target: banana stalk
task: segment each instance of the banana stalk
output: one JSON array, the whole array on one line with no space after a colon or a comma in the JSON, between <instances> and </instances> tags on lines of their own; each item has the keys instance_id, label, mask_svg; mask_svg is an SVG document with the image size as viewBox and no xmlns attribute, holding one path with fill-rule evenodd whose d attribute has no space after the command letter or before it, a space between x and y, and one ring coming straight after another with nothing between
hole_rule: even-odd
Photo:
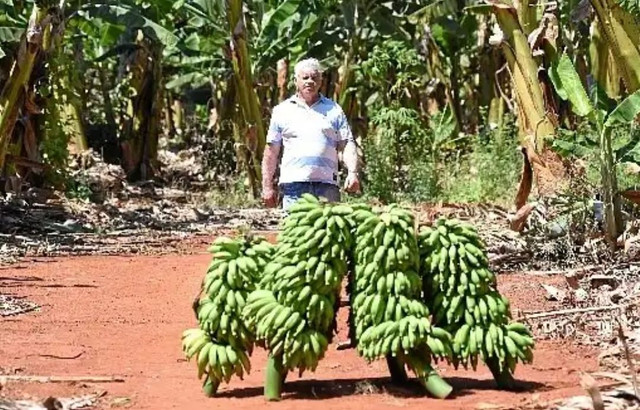
<instances>
[{"instance_id":1,"label":"banana stalk","mask_svg":"<svg viewBox=\"0 0 640 410\"><path fill-rule=\"evenodd\" d=\"M522 6L518 9L511 5L506 4L496 0L485 0L492 8L504 37L500 43L503 51L512 80L517 102L521 139L526 162L530 164L534 172L539 195L543 196L552 194L563 186L564 169L558 156L545 146L548 139L554 136L556 125L552 115L553 109L545 103L544 93L538 78L538 65L533 56L522 21L528 24L532 21L529 8ZM519 208L524 205L530 193L531 182L523 177L515 204ZM527 13L527 16L519 16L518 11Z\"/></svg>"},{"instance_id":2,"label":"banana stalk","mask_svg":"<svg viewBox=\"0 0 640 410\"><path fill-rule=\"evenodd\" d=\"M289 61L285 58L278 60L277 65L277 78L278 98L278 102L282 102L286 98L287 90L288 77L289 65Z\"/></svg>"},{"instance_id":3,"label":"banana stalk","mask_svg":"<svg viewBox=\"0 0 640 410\"><path fill-rule=\"evenodd\" d=\"M537 24L536 8L538 8L537 1L533 2L526 0L517 0L513 2L517 12L518 20L524 32L527 36L536 28Z\"/></svg>"},{"instance_id":4,"label":"banana stalk","mask_svg":"<svg viewBox=\"0 0 640 410\"><path fill-rule=\"evenodd\" d=\"M640 88L640 26L634 16L625 10L613 0L591 0L591 3L597 15L604 39L610 48L620 75L626 88L628 93L632 93Z\"/></svg>"},{"instance_id":5,"label":"banana stalk","mask_svg":"<svg viewBox=\"0 0 640 410\"><path fill-rule=\"evenodd\" d=\"M218 389L220 384L220 380L214 378L208 377L206 377L203 384L203 393L204 393L206 397L214 397L217 392Z\"/></svg>"},{"instance_id":6,"label":"banana stalk","mask_svg":"<svg viewBox=\"0 0 640 410\"><path fill-rule=\"evenodd\" d=\"M26 33L22 38L18 50L17 57L13 64L8 78L0 94L0 169L3 169L11 137L13 133L19 110L25 97L25 92L36 61L36 57L43 47L43 33L48 31L42 26L47 20L48 15L55 12L54 5L43 2L36 2L33 8Z\"/></svg>"},{"instance_id":7,"label":"banana stalk","mask_svg":"<svg viewBox=\"0 0 640 410\"><path fill-rule=\"evenodd\" d=\"M486 360L486 364L493 376L499 389L503 390L512 391L516 390L516 382L511 373L507 367L501 367L499 363L499 359L495 357L491 357Z\"/></svg>"},{"instance_id":8,"label":"banana stalk","mask_svg":"<svg viewBox=\"0 0 640 410\"><path fill-rule=\"evenodd\" d=\"M623 224L620 196L618 193L616 172L613 158L614 158L612 147L611 128L606 126L600 133L600 152L601 172L603 192L604 213L607 235L610 244L613 249L617 248L616 238L624 231Z\"/></svg>"},{"instance_id":9,"label":"banana stalk","mask_svg":"<svg viewBox=\"0 0 640 410\"><path fill-rule=\"evenodd\" d=\"M281 399L283 383L287 373L287 370L283 367L282 357L274 357L273 355L269 355L267 362L265 375L264 394L266 401L277 401Z\"/></svg>"},{"instance_id":10,"label":"banana stalk","mask_svg":"<svg viewBox=\"0 0 640 410\"><path fill-rule=\"evenodd\" d=\"M260 162L266 143L266 136L263 119L254 85L248 49L246 41L247 35L242 12L243 0L226 0L228 25L232 35L231 50L230 55L238 93L238 100L248 129L243 133L246 147L250 154L250 161L246 164L253 195L257 198L259 190L258 184L261 179L261 169Z\"/></svg>"},{"instance_id":11,"label":"banana stalk","mask_svg":"<svg viewBox=\"0 0 640 410\"><path fill-rule=\"evenodd\" d=\"M599 85L604 88L608 96L612 98L619 98L622 93L619 84L621 78L628 95L640 89L640 25L636 17L632 13L625 10L613 0L590 0L598 18L598 24L593 30L591 50L593 73ZM600 156L607 236L612 247L616 248L616 239L623 229L620 198L617 192L617 184L610 128L606 127L600 133Z\"/></svg>"},{"instance_id":12,"label":"banana stalk","mask_svg":"<svg viewBox=\"0 0 640 410\"><path fill-rule=\"evenodd\" d=\"M608 97L614 99L618 99L621 93L620 86L620 74L617 65L617 61L612 52L610 45L604 35L602 27L602 23L596 20L592 24L592 29L591 42L589 48L591 71L598 85L604 89Z\"/></svg>"},{"instance_id":13,"label":"banana stalk","mask_svg":"<svg viewBox=\"0 0 640 410\"><path fill-rule=\"evenodd\" d=\"M505 37L501 45L511 73L519 107L518 116L522 123L521 132L529 138L533 137L532 142L536 148L543 146L544 138L555 135L555 127L548 115L544 102L543 93L538 78L538 65L535 61L526 36L512 8L494 4L494 12Z\"/></svg>"},{"instance_id":14,"label":"banana stalk","mask_svg":"<svg viewBox=\"0 0 640 410\"><path fill-rule=\"evenodd\" d=\"M447 398L452 391L452 386L447 383L430 365L426 365L424 369L422 374L418 376L418 380L425 388L430 394L437 398L442 399Z\"/></svg>"},{"instance_id":15,"label":"banana stalk","mask_svg":"<svg viewBox=\"0 0 640 410\"><path fill-rule=\"evenodd\" d=\"M387 354L385 358L387 363L388 368L390 373L392 382L398 385L402 385L407 383L408 379L404 365L404 364L390 354Z\"/></svg>"},{"instance_id":16,"label":"banana stalk","mask_svg":"<svg viewBox=\"0 0 640 410\"><path fill-rule=\"evenodd\" d=\"M161 59L162 55L162 46L145 37L142 33L138 32L136 42L139 46L129 68L131 75L131 87L137 91L128 103L127 118L123 125L123 132L125 141L123 145L124 167L130 180L146 180L156 172L158 166L157 151L163 100L161 87L162 77Z\"/></svg>"}]
</instances>

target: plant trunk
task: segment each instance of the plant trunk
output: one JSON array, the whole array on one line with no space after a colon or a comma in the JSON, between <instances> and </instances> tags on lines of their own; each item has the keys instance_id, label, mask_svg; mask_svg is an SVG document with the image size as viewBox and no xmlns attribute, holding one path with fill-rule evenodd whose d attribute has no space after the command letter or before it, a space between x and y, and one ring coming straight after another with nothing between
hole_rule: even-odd
<instances>
[{"instance_id":1,"label":"plant trunk","mask_svg":"<svg viewBox=\"0 0 640 410\"><path fill-rule=\"evenodd\" d=\"M623 224L620 197L618 193L617 181L611 137L611 128L606 126L601 133L600 144L601 148L600 153L601 170L603 193L603 199L605 223L606 226L607 240L613 250L617 247L617 238L623 231Z\"/></svg>"},{"instance_id":2,"label":"plant trunk","mask_svg":"<svg viewBox=\"0 0 640 410\"><path fill-rule=\"evenodd\" d=\"M230 54L239 97L238 99L247 129L240 134L244 136L244 141L251 158L247 163L248 176L251 183L251 190L254 198L259 197L261 174L261 160L266 143L266 135L258 98L253 82L253 76L247 44L247 33L243 16L243 0L226 0L227 16L229 27L232 37Z\"/></svg>"},{"instance_id":3,"label":"plant trunk","mask_svg":"<svg viewBox=\"0 0 640 410\"><path fill-rule=\"evenodd\" d=\"M83 109L86 105L86 97L84 77L85 75L85 64L82 39L76 36L73 41L73 59L75 66L70 69L68 75L70 87L67 98L67 105L65 109L69 119L69 124L70 132L73 137L77 151L83 152L88 149L85 122L82 114Z\"/></svg>"},{"instance_id":4,"label":"plant trunk","mask_svg":"<svg viewBox=\"0 0 640 410\"><path fill-rule=\"evenodd\" d=\"M627 12L613 0L591 0L591 3L601 24L602 33L615 59L617 68L626 88L626 92L630 93L634 92L640 88L640 38L640 26L636 17Z\"/></svg>"},{"instance_id":5,"label":"plant trunk","mask_svg":"<svg viewBox=\"0 0 640 410\"><path fill-rule=\"evenodd\" d=\"M217 392L218 389L220 384L220 380L218 380L213 377L206 376L204 380L203 387L202 385L203 392L206 397L214 397Z\"/></svg>"},{"instance_id":6,"label":"plant trunk","mask_svg":"<svg viewBox=\"0 0 640 410\"><path fill-rule=\"evenodd\" d=\"M26 33L22 37L18 50L17 57L13 64L10 74L0 94L0 170L4 169L7 152L19 112L25 99L25 94L37 56L42 49L43 39L42 33L47 30L41 25L52 10L46 7L40 7L34 4Z\"/></svg>"},{"instance_id":7,"label":"plant trunk","mask_svg":"<svg viewBox=\"0 0 640 410\"><path fill-rule=\"evenodd\" d=\"M289 61L286 59L280 59L277 63L277 78L278 98L278 102L282 102L286 98L287 94L287 84L289 76L288 77L289 65Z\"/></svg>"},{"instance_id":8,"label":"plant trunk","mask_svg":"<svg viewBox=\"0 0 640 410\"><path fill-rule=\"evenodd\" d=\"M106 124L108 125L108 129L112 131L114 135L118 127L117 125L115 113L109 92L109 85L108 81L103 65L98 62L97 69L100 81L100 90L102 97L103 108L105 115Z\"/></svg>"},{"instance_id":9,"label":"plant trunk","mask_svg":"<svg viewBox=\"0 0 640 410\"><path fill-rule=\"evenodd\" d=\"M394 357L390 354L387 354L385 358L386 358L387 365L391 376L391 380L393 384L399 385L403 385L407 383L408 379L404 365L398 358Z\"/></svg>"},{"instance_id":10,"label":"plant trunk","mask_svg":"<svg viewBox=\"0 0 640 410\"><path fill-rule=\"evenodd\" d=\"M356 42L353 38L349 43L350 47L345 56L342 64L338 71L339 77L338 85L336 88L337 100L339 104L345 112L348 118L353 118L351 117L353 109L351 109L352 93L349 89L352 76L352 69L354 54L354 49L356 46Z\"/></svg>"},{"instance_id":11,"label":"plant trunk","mask_svg":"<svg viewBox=\"0 0 640 410\"><path fill-rule=\"evenodd\" d=\"M517 387L516 382L509 370L507 366L500 367L498 359L494 357L487 358L486 364L492 374L497 385L500 390L515 391Z\"/></svg>"},{"instance_id":12,"label":"plant trunk","mask_svg":"<svg viewBox=\"0 0 640 410\"><path fill-rule=\"evenodd\" d=\"M620 83L621 76L617 68L617 64L606 38L603 34L602 23L597 20L592 23L592 29L591 42L589 47L590 57L591 73L599 86L603 88L609 98L617 99L621 96Z\"/></svg>"},{"instance_id":13,"label":"plant trunk","mask_svg":"<svg viewBox=\"0 0 640 410\"><path fill-rule=\"evenodd\" d=\"M130 181L151 179L158 169L157 151L161 117L162 113L162 75L161 64L162 46L146 38L139 32L137 42L140 46L136 51L129 68L131 75L131 87L137 91L129 102L128 115L124 125L123 140L123 147L124 165Z\"/></svg>"},{"instance_id":14,"label":"plant trunk","mask_svg":"<svg viewBox=\"0 0 640 410\"><path fill-rule=\"evenodd\" d=\"M530 0L516 0L513 2L517 12L518 20L523 32L527 37L537 26L536 10L539 6L537 0L532 5Z\"/></svg>"},{"instance_id":15,"label":"plant trunk","mask_svg":"<svg viewBox=\"0 0 640 410\"><path fill-rule=\"evenodd\" d=\"M267 365L265 375L264 396L267 401L277 401L281 399L282 389L287 372L282 363L282 358L269 355L267 362Z\"/></svg>"},{"instance_id":16,"label":"plant trunk","mask_svg":"<svg viewBox=\"0 0 640 410\"><path fill-rule=\"evenodd\" d=\"M520 24L519 17L515 8L506 6L494 0L484 0L494 5L493 11L505 36L502 48L512 80L518 107L518 115L521 139L521 143L531 164L539 196L545 196L552 195L566 185L566 173L560 157L548 148L546 141L555 135L555 125L552 119L552 107L546 105L542 86L538 78L538 65L534 58L526 35ZM523 177L516 201L516 207L526 203L532 184Z\"/></svg>"},{"instance_id":17,"label":"plant trunk","mask_svg":"<svg viewBox=\"0 0 640 410\"><path fill-rule=\"evenodd\" d=\"M440 376L430 365L426 365L422 372L418 375L418 379L420 383L424 386L428 393L435 397L440 399L444 399L449 396L452 391L452 386L450 385L443 379Z\"/></svg>"},{"instance_id":18,"label":"plant trunk","mask_svg":"<svg viewBox=\"0 0 640 410\"><path fill-rule=\"evenodd\" d=\"M173 110L173 102L174 100L169 90L164 90L163 95L164 93L164 107L163 109L164 119L167 129L167 133L169 137L175 136L176 132L176 128L173 119L174 119Z\"/></svg>"}]
</instances>

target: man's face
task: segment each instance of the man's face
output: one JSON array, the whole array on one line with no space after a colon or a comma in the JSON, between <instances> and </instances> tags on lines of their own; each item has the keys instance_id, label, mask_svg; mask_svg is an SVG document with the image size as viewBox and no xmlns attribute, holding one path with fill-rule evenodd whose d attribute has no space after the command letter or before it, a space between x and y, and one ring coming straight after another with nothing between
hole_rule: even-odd
<instances>
[{"instance_id":1,"label":"man's face","mask_svg":"<svg viewBox=\"0 0 640 410\"><path fill-rule=\"evenodd\" d=\"M315 70L302 70L296 78L296 86L299 93L305 98L312 98L318 95L321 85L322 81L322 77L321 73Z\"/></svg>"}]
</instances>

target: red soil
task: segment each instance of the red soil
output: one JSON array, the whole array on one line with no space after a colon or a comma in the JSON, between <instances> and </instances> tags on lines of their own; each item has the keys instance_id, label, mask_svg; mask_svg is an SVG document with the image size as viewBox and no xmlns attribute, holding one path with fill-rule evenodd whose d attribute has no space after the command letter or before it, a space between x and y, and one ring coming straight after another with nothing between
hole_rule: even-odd
<instances>
[{"instance_id":1,"label":"red soil","mask_svg":"<svg viewBox=\"0 0 640 410\"><path fill-rule=\"evenodd\" d=\"M0 318L0 369L7 373L50 376L122 376L125 383L50 383L44 384L9 382L0 394L12 398L83 395L102 390L108 391L99 404L101 408L124 406L137 409L249 409L265 405L262 395L263 372L266 356L264 350L256 349L252 358L253 371L243 381L235 379L228 385L221 385L219 398L206 398L201 392L194 362L185 362L181 349L180 338L183 329L197 326L190 306L210 259L201 242L202 253L187 256L77 257L32 260L0 269L0 292L28 298L41 305L41 310L13 317ZM305 373L302 378L289 376L282 402L265 404L270 408L287 409L347 409L396 407L419 408L468 409L492 405L513 409L532 401L545 401L582 393L579 383L579 372L597 370L597 352L568 341L555 342L538 341L533 365L517 367L516 378L521 381L522 391L515 393L498 391L488 370L481 365L476 372L440 367L440 372L454 387L454 394L445 401L428 398L416 383L400 388L390 385L385 362L379 361L369 365L352 350L337 351L333 344L315 373ZM531 278L518 275L504 275L499 278L501 290L510 298L513 309L531 310L544 306L544 292ZM333 342L346 340L346 311L344 307L340 312L339 333Z\"/></svg>"}]
</instances>

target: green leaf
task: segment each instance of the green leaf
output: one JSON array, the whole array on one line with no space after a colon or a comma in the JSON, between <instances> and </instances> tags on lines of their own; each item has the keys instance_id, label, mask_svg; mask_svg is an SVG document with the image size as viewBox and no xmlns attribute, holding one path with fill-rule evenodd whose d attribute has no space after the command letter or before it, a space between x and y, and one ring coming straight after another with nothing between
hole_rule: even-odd
<instances>
[{"instance_id":1,"label":"green leaf","mask_svg":"<svg viewBox=\"0 0 640 410\"><path fill-rule=\"evenodd\" d=\"M175 78L171 80L166 83L166 89L178 89L185 85L189 85L193 88L196 88L208 82L208 78L199 72L193 72Z\"/></svg>"},{"instance_id":2,"label":"green leaf","mask_svg":"<svg viewBox=\"0 0 640 410\"><path fill-rule=\"evenodd\" d=\"M0 46L0 58L2 58L6 55L2 48Z\"/></svg>"},{"instance_id":3,"label":"green leaf","mask_svg":"<svg viewBox=\"0 0 640 410\"><path fill-rule=\"evenodd\" d=\"M407 16L409 22L413 24L422 23L428 24L435 19L449 15L454 15L458 12L457 2L448 0L437 0L413 13Z\"/></svg>"},{"instance_id":4,"label":"green leaf","mask_svg":"<svg viewBox=\"0 0 640 410\"><path fill-rule=\"evenodd\" d=\"M149 37L158 41L168 48L175 47L179 40L173 32L148 18L138 13L137 11L127 7L116 5L101 4L93 5L90 4L85 6L85 10L87 10L92 17L99 17L117 24L121 24L130 27L142 29Z\"/></svg>"},{"instance_id":5,"label":"green leaf","mask_svg":"<svg viewBox=\"0 0 640 410\"><path fill-rule=\"evenodd\" d=\"M585 146L580 144L567 141L559 139L554 139L552 142L552 148L558 152L565 157L574 156L581 157L586 157L591 154L592 150Z\"/></svg>"},{"instance_id":6,"label":"green leaf","mask_svg":"<svg viewBox=\"0 0 640 410\"><path fill-rule=\"evenodd\" d=\"M552 71L556 71L550 77L560 97L571 102L573 110L578 116L588 116L594 109L579 76L567 54L563 54Z\"/></svg>"},{"instance_id":7,"label":"green leaf","mask_svg":"<svg viewBox=\"0 0 640 410\"><path fill-rule=\"evenodd\" d=\"M636 128L635 132L631 132L629 141L621 147L615 150L615 157L617 162L621 162L626 160L633 156L633 155L637 150L638 144L640 144L640 132Z\"/></svg>"},{"instance_id":8,"label":"green leaf","mask_svg":"<svg viewBox=\"0 0 640 410\"><path fill-rule=\"evenodd\" d=\"M190 34L184 41L185 47L186 47L191 50L198 51L200 51L200 42L201 42L199 34L194 32L194 33Z\"/></svg>"},{"instance_id":9,"label":"green leaf","mask_svg":"<svg viewBox=\"0 0 640 410\"><path fill-rule=\"evenodd\" d=\"M617 104L617 102L609 97L608 96L605 89L601 86L595 81L593 81L590 86L589 93L590 98L596 108L597 109L608 113L614 109Z\"/></svg>"},{"instance_id":10,"label":"green leaf","mask_svg":"<svg viewBox=\"0 0 640 410\"><path fill-rule=\"evenodd\" d=\"M557 63L555 63L550 66L548 73L551 81L553 85L556 92L561 99L567 101L568 97L567 91L564 89L562 81L558 74L557 67Z\"/></svg>"},{"instance_id":11,"label":"green leaf","mask_svg":"<svg viewBox=\"0 0 640 410\"><path fill-rule=\"evenodd\" d=\"M0 28L0 43L7 43L18 42L20 39L22 34L24 33L25 27L9 27L5 26Z\"/></svg>"},{"instance_id":12,"label":"green leaf","mask_svg":"<svg viewBox=\"0 0 640 410\"><path fill-rule=\"evenodd\" d=\"M258 37L264 39L267 34L278 30L285 20L294 14L297 10L302 2L301 0L286 0L276 8L268 11L263 17L261 25L261 31Z\"/></svg>"},{"instance_id":13,"label":"green leaf","mask_svg":"<svg viewBox=\"0 0 640 410\"><path fill-rule=\"evenodd\" d=\"M638 90L627 97L607 116L605 123L605 127L609 127L617 123L626 124L632 123L640 112L640 90Z\"/></svg>"}]
</instances>

